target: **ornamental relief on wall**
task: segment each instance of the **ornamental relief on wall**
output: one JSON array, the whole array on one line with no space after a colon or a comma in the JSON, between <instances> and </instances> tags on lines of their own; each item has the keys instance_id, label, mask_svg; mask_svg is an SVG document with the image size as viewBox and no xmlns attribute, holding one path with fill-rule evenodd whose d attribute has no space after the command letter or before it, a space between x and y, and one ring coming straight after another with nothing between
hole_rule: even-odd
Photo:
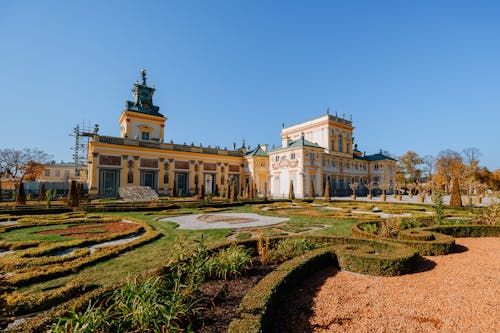
<instances>
[{"instance_id":1,"label":"ornamental relief on wall","mask_svg":"<svg viewBox=\"0 0 500 333\"><path fill-rule=\"evenodd\" d=\"M299 163L298 160L291 161L285 158L282 158L278 163L274 163L272 164L272 168L275 170L285 168L295 168L297 167Z\"/></svg>"}]
</instances>

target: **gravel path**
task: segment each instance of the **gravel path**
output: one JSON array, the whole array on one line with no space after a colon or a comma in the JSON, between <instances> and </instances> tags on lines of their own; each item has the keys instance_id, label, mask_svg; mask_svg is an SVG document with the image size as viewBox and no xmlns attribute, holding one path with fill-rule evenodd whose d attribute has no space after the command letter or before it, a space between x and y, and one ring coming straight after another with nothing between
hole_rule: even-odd
<instances>
[{"instance_id":1,"label":"gravel path","mask_svg":"<svg viewBox=\"0 0 500 333\"><path fill-rule=\"evenodd\" d=\"M160 219L160 221L170 221L179 224L178 229L201 230L212 229L224 229L226 228L231 229L250 228L274 225L288 221L290 218L283 218L260 215L253 213L219 213L217 214L199 214L185 215ZM220 217L222 221L208 222L200 219L200 217ZM239 219L248 219L249 221L240 223L234 222L230 222L231 218L236 221ZM227 222L223 220L227 218Z\"/></svg>"},{"instance_id":2,"label":"gravel path","mask_svg":"<svg viewBox=\"0 0 500 333\"><path fill-rule=\"evenodd\" d=\"M500 332L500 238L462 238L455 241L463 247L461 252L444 256L428 257L422 262L419 273L395 277L373 277L342 271L331 268L317 273L292 292L286 300L288 306L277 314L275 331L298 332L493 332Z\"/></svg>"}]
</instances>

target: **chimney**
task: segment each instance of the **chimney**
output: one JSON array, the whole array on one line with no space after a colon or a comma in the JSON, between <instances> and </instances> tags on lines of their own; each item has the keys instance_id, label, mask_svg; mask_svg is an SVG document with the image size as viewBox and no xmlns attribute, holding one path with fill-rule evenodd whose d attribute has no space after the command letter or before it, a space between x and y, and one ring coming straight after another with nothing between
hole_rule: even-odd
<instances>
[{"instance_id":1,"label":"chimney","mask_svg":"<svg viewBox=\"0 0 500 333\"><path fill-rule=\"evenodd\" d=\"M289 136L284 137L286 138L282 138L282 144L283 148L289 147L287 146L289 145L291 141Z\"/></svg>"}]
</instances>

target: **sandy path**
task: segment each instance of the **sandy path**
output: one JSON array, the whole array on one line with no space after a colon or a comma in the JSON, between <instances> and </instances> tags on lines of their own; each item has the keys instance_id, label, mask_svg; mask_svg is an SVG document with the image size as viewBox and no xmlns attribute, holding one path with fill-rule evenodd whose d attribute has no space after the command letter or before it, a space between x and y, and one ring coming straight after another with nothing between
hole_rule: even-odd
<instances>
[{"instance_id":1,"label":"sandy path","mask_svg":"<svg viewBox=\"0 0 500 333\"><path fill-rule=\"evenodd\" d=\"M426 257L429 261L423 262L421 268L422 272L396 277L374 277L336 270L332 268L319 272L293 291L287 301L289 305L277 314L275 331L298 332L495 332L500 332L500 238L457 239L457 244L467 247L462 252L444 256Z\"/></svg>"}]
</instances>

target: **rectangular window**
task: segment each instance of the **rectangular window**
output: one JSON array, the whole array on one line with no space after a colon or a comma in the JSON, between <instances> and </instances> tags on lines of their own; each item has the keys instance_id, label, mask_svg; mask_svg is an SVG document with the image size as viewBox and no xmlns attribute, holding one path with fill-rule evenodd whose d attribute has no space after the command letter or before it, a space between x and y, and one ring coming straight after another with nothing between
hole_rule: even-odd
<instances>
[{"instance_id":1,"label":"rectangular window","mask_svg":"<svg viewBox=\"0 0 500 333\"><path fill-rule=\"evenodd\" d=\"M314 153L310 153L310 160L314 160L314 157L315 159Z\"/></svg>"},{"instance_id":2,"label":"rectangular window","mask_svg":"<svg viewBox=\"0 0 500 333\"><path fill-rule=\"evenodd\" d=\"M334 168L335 168L335 162L333 159L331 162L331 167Z\"/></svg>"},{"instance_id":3,"label":"rectangular window","mask_svg":"<svg viewBox=\"0 0 500 333\"><path fill-rule=\"evenodd\" d=\"M275 162L279 162L279 155L276 155L275 158Z\"/></svg>"},{"instance_id":4,"label":"rectangular window","mask_svg":"<svg viewBox=\"0 0 500 333\"><path fill-rule=\"evenodd\" d=\"M60 177L60 170L55 170L55 177Z\"/></svg>"},{"instance_id":5,"label":"rectangular window","mask_svg":"<svg viewBox=\"0 0 500 333\"><path fill-rule=\"evenodd\" d=\"M65 170L64 172L64 176L65 178L69 178L70 173L69 170Z\"/></svg>"},{"instance_id":6,"label":"rectangular window","mask_svg":"<svg viewBox=\"0 0 500 333\"><path fill-rule=\"evenodd\" d=\"M293 160L295 160L295 153L291 153L290 155L290 159Z\"/></svg>"},{"instance_id":7,"label":"rectangular window","mask_svg":"<svg viewBox=\"0 0 500 333\"><path fill-rule=\"evenodd\" d=\"M150 139L149 134L149 132L142 132L141 135L142 140L148 140Z\"/></svg>"},{"instance_id":8,"label":"rectangular window","mask_svg":"<svg viewBox=\"0 0 500 333\"><path fill-rule=\"evenodd\" d=\"M46 169L48 170L45 170L45 177L50 177L50 169Z\"/></svg>"},{"instance_id":9,"label":"rectangular window","mask_svg":"<svg viewBox=\"0 0 500 333\"><path fill-rule=\"evenodd\" d=\"M326 163L325 159L322 159L322 165L324 168Z\"/></svg>"}]
</instances>

